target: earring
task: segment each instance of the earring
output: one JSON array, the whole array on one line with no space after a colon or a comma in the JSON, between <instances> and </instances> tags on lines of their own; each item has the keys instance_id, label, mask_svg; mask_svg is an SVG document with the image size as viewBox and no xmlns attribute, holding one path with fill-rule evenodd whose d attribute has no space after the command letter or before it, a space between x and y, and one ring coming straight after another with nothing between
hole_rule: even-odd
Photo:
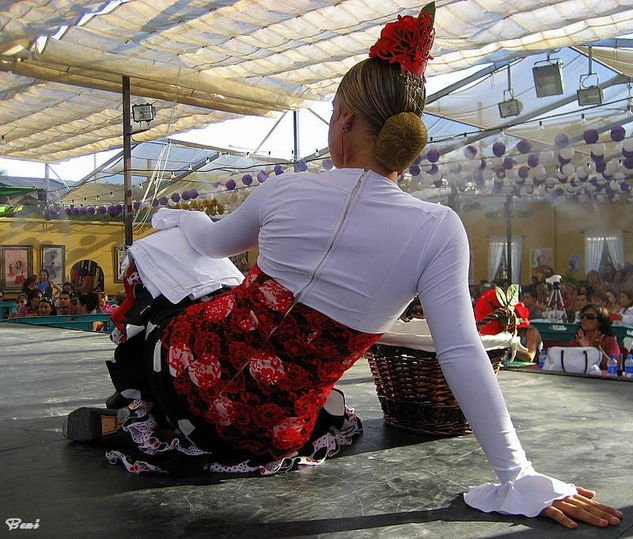
<instances>
[{"instance_id":1,"label":"earring","mask_svg":"<svg viewBox=\"0 0 633 539\"><path fill-rule=\"evenodd\" d=\"M347 125L343 127L343 131L345 132L349 132L351 130L351 126Z\"/></svg>"}]
</instances>

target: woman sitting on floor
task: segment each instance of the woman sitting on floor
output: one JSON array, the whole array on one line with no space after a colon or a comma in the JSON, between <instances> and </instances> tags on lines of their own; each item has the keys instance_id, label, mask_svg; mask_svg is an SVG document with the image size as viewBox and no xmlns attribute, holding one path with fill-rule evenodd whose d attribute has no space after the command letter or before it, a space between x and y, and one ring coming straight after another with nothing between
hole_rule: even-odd
<instances>
[{"instance_id":1,"label":"woman sitting on floor","mask_svg":"<svg viewBox=\"0 0 633 539\"><path fill-rule=\"evenodd\" d=\"M129 297L112 319L128 318L127 339L118 346L108 370L120 395L134 400L117 411L80 409L70 414L63 431L71 439L88 440L114 430L109 441L120 445L107 453L112 462L120 462L130 471L206 470L271 473L302 463L315 464L351 442L361 427L353 413L343 410L333 387L347 369L391 327L415 295L419 294L444 374L502 484L474 487L465 495L467 503L482 510L548 516L569 527L576 527L570 516L598 526L618 525L620 512L592 501L594 493L537 473L523 451L475 325L468 287L468 240L460 220L450 208L418 200L397 188L398 175L418 156L428 138L421 117L425 103L424 71L433 39L433 6L427 6L418 18L404 17L388 25L366 59L349 69L335 95L328 139L331 157L336 169L322 174L284 174L257 187L237 210L215 224L202 212L160 209L151 221L157 229L174 228L199 258L232 256L258 245L258 261L240 285L204 301L191 300L186 290L181 302L166 301L171 292L156 286L154 280L169 262L177 268L180 260L162 257L160 264L145 264L144 239L129 248L134 261L123 278ZM338 401L339 410L329 407L329 400ZM164 229L161 238L177 238Z\"/></svg>"}]
</instances>

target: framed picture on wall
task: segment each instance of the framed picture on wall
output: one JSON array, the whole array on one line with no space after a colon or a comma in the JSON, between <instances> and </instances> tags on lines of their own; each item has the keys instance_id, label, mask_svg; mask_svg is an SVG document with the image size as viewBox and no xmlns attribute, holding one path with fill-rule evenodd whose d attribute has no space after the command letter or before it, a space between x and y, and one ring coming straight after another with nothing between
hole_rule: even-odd
<instances>
[{"instance_id":1,"label":"framed picture on wall","mask_svg":"<svg viewBox=\"0 0 633 539\"><path fill-rule=\"evenodd\" d=\"M553 248L537 248L531 250L530 255L531 278L538 278L539 281L544 281L544 279L554 274L553 253Z\"/></svg>"},{"instance_id":2,"label":"framed picture on wall","mask_svg":"<svg viewBox=\"0 0 633 539\"><path fill-rule=\"evenodd\" d=\"M114 249L114 276L113 278L114 282L123 282L123 274L121 270L121 266L126 255L126 249L125 245L117 245Z\"/></svg>"},{"instance_id":3,"label":"framed picture on wall","mask_svg":"<svg viewBox=\"0 0 633 539\"><path fill-rule=\"evenodd\" d=\"M27 277L33 273L32 254L32 247L24 245L3 245L1 249L2 257L2 287L5 292L21 292L23 284Z\"/></svg>"},{"instance_id":4,"label":"framed picture on wall","mask_svg":"<svg viewBox=\"0 0 633 539\"><path fill-rule=\"evenodd\" d=\"M41 245L41 269L47 270L49 274L49 279L53 282L61 284L66 280L65 261L65 246L61 245Z\"/></svg>"}]
</instances>

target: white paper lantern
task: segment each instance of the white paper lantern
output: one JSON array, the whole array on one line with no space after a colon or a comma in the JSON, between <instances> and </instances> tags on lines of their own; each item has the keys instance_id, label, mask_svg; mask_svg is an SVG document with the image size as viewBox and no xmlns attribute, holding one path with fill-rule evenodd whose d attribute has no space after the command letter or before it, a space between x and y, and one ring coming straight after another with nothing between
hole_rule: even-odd
<instances>
[{"instance_id":1,"label":"white paper lantern","mask_svg":"<svg viewBox=\"0 0 633 539\"><path fill-rule=\"evenodd\" d=\"M623 149L629 152L633 151L633 138L627 138L623 140L622 145Z\"/></svg>"},{"instance_id":2,"label":"white paper lantern","mask_svg":"<svg viewBox=\"0 0 633 539\"><path fill-rule=\"evenodd\" d=\"M570 147L566 147L559 150L559 154L563 159L570 160L573 158L575 151L573 147L569 146Z\"/></svg>"},{"instance_id":3,"label":"white paper lantern","mask_svg":"<svg viewBox=\"0 0 633 539\"><path fill-rule=\"evenodd\" d=\"M575 171L575 170L574 166L569 163L562 166L562 173L566 176L571 176Z\"/></svg>"},{"instance_id":4,"label":"white paper lantern","mask_svg":"<svg viewBox=\"0 0 633 539\"><path fill-rule=\"evenodd\" d=\"M498 169L498 168L502 167L504 161L504 157L493 157L487 160L488 166L488 168Z\"/></svg>"},{"instance_id":5,"label":"white paper lantern","mask_svg":"<svg viewBox=\"0 0 633 539\"><path fill-rule=\"evenodd\" d=\"M600 193L598 194L597 194L595 198L597 202L603 203L605 201L605 197L604 194Z\"/></svg>"},{"instance_id":6,"label":"white paper lantern","mask_svg":"<svg viewBox=\"0 0 633 539\"><path fill-rule=\"evenodd\" d=\"M533 169L533 177L540 181L544 181L547 176L547 172L544 166L540 165Z\"/></svg>"},{"instance_id":7,"label":"white paper lantern","mask_svg":"<svg viewBox=\"0 0 633 539\"><path fill-rule=\"evenodd\" d=\"M589 174L587 169L585 166L581 166L576 169L576 173L578 178L583 181L587 179Z\"/></svg>"},{"instance_id":8,"label":"white paper lantern","mask_svg":"<svg viewBox=\"0 0 633 539\"><path fill-rule=\"evenodd\" d=\"M605 147L604 143L595 143L590 146L591 150L592 153L597 156L604 156L605 152Z\"/></svg>"}]
</instances>

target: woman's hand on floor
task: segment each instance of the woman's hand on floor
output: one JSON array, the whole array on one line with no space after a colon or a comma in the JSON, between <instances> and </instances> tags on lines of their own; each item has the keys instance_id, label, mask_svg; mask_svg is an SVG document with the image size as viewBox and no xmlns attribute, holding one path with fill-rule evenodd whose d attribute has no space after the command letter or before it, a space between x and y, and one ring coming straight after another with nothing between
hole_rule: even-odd
<instances>
[{"instance_id":1,"label":"woman's hand on floor","mask_svg":"<svg viewBox=\"0 0 633 539\"><path fill-rule=\"evenodd\" d=\"M599 527L606 527L610 525L619 525L621 519L623 515L620 511L616 509L597 502L594 499L596 492L577 486L578 494L555 501L552 505L541 512L541 515L552 519L566 527L572 529L578 528L575 520Z\"/></svg>"}]
</instances>

